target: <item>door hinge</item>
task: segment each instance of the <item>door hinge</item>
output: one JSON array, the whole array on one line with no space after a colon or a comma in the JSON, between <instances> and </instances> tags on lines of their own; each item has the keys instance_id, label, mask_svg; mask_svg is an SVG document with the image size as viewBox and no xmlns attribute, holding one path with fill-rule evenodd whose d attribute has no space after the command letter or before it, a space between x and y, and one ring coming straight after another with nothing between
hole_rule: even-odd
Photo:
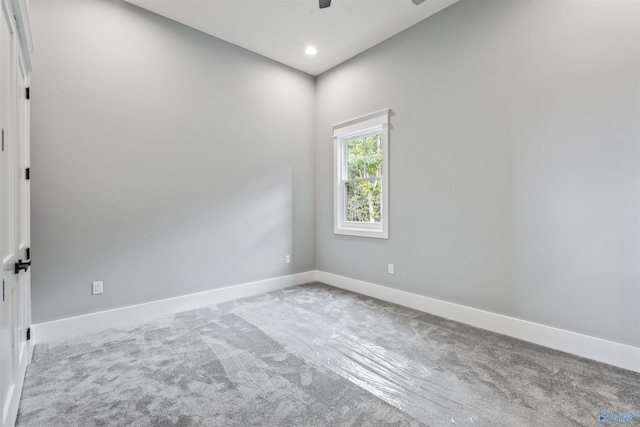
<instances>
[{"instance_id":1,"label":"door hinge","mask_svg":"<svg viewBox=\"0 0 640 427\"><path fill-rule=\"evenodd\" d=\"M29 247L27 248L26 249L26 259L29 260L31 259L31 254L30 247Z\"/></svg>"},{"instance_id":2,"label":"door hinge","mask_svg":"<svg viewBox=\"0 0 640 427\"><path fill-rule=\"evenodd\" d=\"M26 87L26 99L29 100L30 98L30 87Z\"/></svg>"},{"instance_id":3,"label":"door hinge","mask_svg":"<svg viewBox=\"0 0 640 427\"><path fill-rule=\"evenodd\" d=\"M29 328L27 328L26 333L26 339L29 340L31 339L31 329Z\"/></svg>"},{"instance_id":4,"label":"door hinge","mask_svg":"<svg viewBox=\"0 0 640 427\"><path fill-rule=\"evenodd\" d=\"M5 302L5 281L3 278L2 298L2 301Z\"/></svg>"},{"instance_id":5,"label":"door hinge","mask_svg":"<svg viewBox=\"0 0 640 427\"><path fill-rule=\"evenodd\" d=\"M26 180L30 180L30 168L26 168L25 171L25 178Z\"/></svg>"},{"instance_id":6,"label":"door hinge","mask_svg":"<svg viewBox=\"0 0 640 427\"><path fill-rule=\"evenodd\" d=\"M2 136L2 151L5 151L4 136L5 133L3 128L1 132Z\"/></svg>"}]
</instances>

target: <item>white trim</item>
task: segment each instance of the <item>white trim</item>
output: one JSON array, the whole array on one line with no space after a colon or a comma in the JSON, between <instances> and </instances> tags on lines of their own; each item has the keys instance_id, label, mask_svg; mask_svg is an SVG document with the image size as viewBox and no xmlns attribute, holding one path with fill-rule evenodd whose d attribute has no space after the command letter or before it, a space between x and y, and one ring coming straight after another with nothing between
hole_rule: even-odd
<instances>
[{"instance_id":1,"label":"white trim","mask_svg":"<svg viewBox=\"0 0 640 427\"><path fill-rule=\"evenodd\" d=\"M31 23L28 1L22 0L12 0L13 9L16 19L21 48L27 68L28 72L33 71L32 58L32 54L34 51L34 46Z\"/></svg>"},{"instance_id":2,"label":"white trim","mask_svg":"<svg viewBox=\"0 0 640 427\"><path fill-rule=\"evenodd\" d=\"M333 126L334 148L334 234L374 238L388 239L389 235L389 116L390 110L387 108L373 113L346 121ZM349 139L374 130L381 134L382 144L382 175L380 181L382 186L381 197L381 218L379 223L359 223L346 221L345 190L345 185L347 173L347 166L345 141Z\"/></svg>"},{"instance_id":3,"label":"white trim","mask_svg":"<svg viewBox=\"0 0 640 427\"><path fill-rule=\"evenodd\" d=\"M93 313L47 322L32 325L32 341L37 344L103 330L107 328L124 326L152 320L176 313L219 303L261 294L307 283L315 280L315 270L296 274L268 279L191 294Z\"/></svg>"},{"instance_id":4,"label":"white trim","mask_svg":"<svg viewBox=\"0 0 640 427\"><path fill-rule=\"evenodd\" d=\"M5 411L2 415L6 426L14 426L17 418L21 395L23 388L27 366L31 363L32 352L29 352L31 344L27 343L27 353L18 358L18 366L17 377L14 384L11 387L9 394L11 398L10 402L5 409ZM26 363L23 363L22 358L27 357Z\"/></svg>"},{"instance_id":5,"label":"white trim","mask_svg":"<svg viewBox=\"0 0 640 427\"><path fill-rule=\"evenodd\" d=\"M179 312L286 288L310 282L315 280L336 287L376 298L519 339L640 373L640 348L494 313L436 299L334 274L321 271L306 272L238 285L162 300L33 325L31 345L102 330L108 327L122 326L151 320L164 316Z\"/></svg>"},{"instance_id":6,"label":"white trim","mask_svg":"<svg viewBox=\"0 0 640 427\"><path fill-rule=\"evenodd\" d=\"M389 122L389 115L390 109L386 108L381 110L358 117L333 125L333 137L338 137L358 131L386 124Z\"/></svg>"},{"instance_id":7,"label":"white trim","mask_svg":"<svg viewBox=\"0 0 640 427\"><path fill-rule=\"evenodd\" d=\"M540 345L637 372L640 372L640 348L540 324L473 308L395 289L322 271L317 271L317 280L329 285L397 304L480 328L509 336Z\"/></svg>"}]
</instances>

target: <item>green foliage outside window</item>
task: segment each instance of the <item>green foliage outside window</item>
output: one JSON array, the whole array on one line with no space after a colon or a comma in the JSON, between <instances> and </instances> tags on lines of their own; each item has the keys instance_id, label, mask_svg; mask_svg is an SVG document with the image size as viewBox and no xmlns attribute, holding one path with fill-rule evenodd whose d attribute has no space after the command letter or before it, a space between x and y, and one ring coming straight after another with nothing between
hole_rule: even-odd
<instances>
[{"instance_id":1,"label":"green foliage outside window","mask_svg":"<svg viewBox=\"0 0 640 427\"><path fill-rule=\"evenodd\" d=\"M346 199L347 221L379 223L381 219L382 159L382 138L380 133L348 140L346 144L348 173L347 180L357 180L346 182Z\"/></svg>"}]
</instances>

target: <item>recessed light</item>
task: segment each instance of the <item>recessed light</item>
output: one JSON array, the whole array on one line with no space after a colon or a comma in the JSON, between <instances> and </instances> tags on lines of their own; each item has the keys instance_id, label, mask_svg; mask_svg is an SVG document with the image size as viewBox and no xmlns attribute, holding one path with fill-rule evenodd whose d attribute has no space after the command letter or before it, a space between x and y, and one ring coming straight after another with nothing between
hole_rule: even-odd
<instances>
[{"instance_id":1,"label":"recessed light","mask_svg":"<svg viewBox=\"0 0 640 427\"><path fill-rule=\"evenodd\" d=\"M314 47L310 46L306 48L305 53L308 55L314 55L318 52L317 51Z\"/></svg>"}]
</instances>

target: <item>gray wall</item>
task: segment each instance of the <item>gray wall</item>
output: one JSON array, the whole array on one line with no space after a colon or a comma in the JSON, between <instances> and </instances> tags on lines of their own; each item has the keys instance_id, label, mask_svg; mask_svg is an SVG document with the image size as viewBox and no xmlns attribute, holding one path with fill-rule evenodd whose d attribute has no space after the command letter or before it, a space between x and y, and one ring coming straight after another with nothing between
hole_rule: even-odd
<instances>
[{"instance_id":1,"label":"gray wall","mask_svg":"<svg viewBox=\"0 0 640 427\"><path fill-rule=\"evenodd\" d=\"M116 0L32 0L31 5L37 49L32 85L33 317L36 323L317 268L322 270L636 346L640 345L640 228L639 77L640 69L638 3L631 1L463 1L340 66L315 79L238 48ZM391 239L381 240L333 235L331 124L386 107L391 108ZM90 282L104 280L105 295L90 296ZM293 265L284 265L284 254L293 254ZM395 263L395 275L386 274L387 263Z\"/></svg>"},{"instance_id":2,"label":"gray wall","mask_svg":"<svg viewBox=\"0 0 640 427\"><path fill-rule=\"evenodd\" d=\"M32 173L33 319L35 323L315 269L314 146L314 78L117 0L33 0L31 4L34 33L37 46L32 83ZM90 296L90 282L103 279L106 292L100 296ZM293 264L284 265L285 254L293 255Z\"/></svg>"},{"instance_id":3,"label":"gray wall","mask_svg":"<svg viewBox=\"0 0 640 427\"><path fill-rule=\"evenodd\" d=\"M317 269L636 346L640 345L639 184L640 50L639 3L635 1L463 1L317 78L316 167L316 263ZM390 143L390 237L389 241L333 235L332 152L331 125L385 107L392 108ZM395 275L387 275L387 263L395 264Z\"/></svg>"}]
</instances>

